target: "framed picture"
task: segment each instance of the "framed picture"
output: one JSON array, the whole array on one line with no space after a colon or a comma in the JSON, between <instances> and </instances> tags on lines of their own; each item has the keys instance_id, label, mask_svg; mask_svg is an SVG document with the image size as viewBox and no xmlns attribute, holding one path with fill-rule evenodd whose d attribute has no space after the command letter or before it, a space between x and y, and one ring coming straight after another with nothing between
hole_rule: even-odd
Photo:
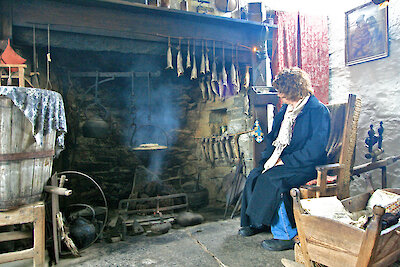
<instances>
[{"instance_id":1,"label":"framed picture","mask_svg":"<svg viewBox=\"0 0 400 267\"><path fill-rule=\"evenodd\" d=\"M346 48L345 57L345 62L347 66L361 63L377 59L383 58L388 56L388 7L382 8L370 2L346 12L345 15Z\"/></svg>"}]
</instances>

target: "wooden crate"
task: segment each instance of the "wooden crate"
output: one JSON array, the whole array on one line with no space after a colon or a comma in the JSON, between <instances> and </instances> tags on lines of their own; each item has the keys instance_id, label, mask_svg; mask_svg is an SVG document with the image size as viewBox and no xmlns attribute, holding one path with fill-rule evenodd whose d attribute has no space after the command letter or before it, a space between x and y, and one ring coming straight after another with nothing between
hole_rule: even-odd
<instances>
[{"instance_id":1,"label":"wooden crate","mask_svg":"<svg viewBox=\"0 0 400 267\"><path fill-rule=\"evenodd\" d=\"M345 266L388 266L397 261L400 257L400 226L388 232L381 232L381 217L384 213L384 208L376 206L374 208L374 218L369 224L366 231L351 225L342 223L338 221L308 214L304 211L300 203L300 192L296 189L292 189L291 193L294 201L294 213L299 237L301 244L301 256L298 247L296 257L300 262L302 258L306 267L316 263L320 263L327 266L336 266L340 267ZM342 200L342 203L348 211L353 212L361 210L365 208L371 193L367 193ZM395 193L400 194L400 189L385 189Z\"/></svg>"}]
</instances>

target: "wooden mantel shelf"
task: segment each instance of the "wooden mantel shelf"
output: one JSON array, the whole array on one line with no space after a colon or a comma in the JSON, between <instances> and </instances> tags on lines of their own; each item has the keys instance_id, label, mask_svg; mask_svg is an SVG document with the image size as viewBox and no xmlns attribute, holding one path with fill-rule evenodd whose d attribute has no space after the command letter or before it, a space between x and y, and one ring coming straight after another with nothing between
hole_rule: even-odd
<instances>
[{"instance_id":1,"label":"wooden mantel shelf","mask_svg":"<svg viewBox=\"0 0 400 267\"><path fill-rule=\"evenodd\" d=\"M32 31L34 24L39 33L46 31L49 24L51 32L66 34L73 34L108 37L147 42L156 42L166 44L168 36L172 37L172 42L177 43L180 36L185 44L188 38L197 40L196 45L201 46L201 40L216 40L216 48L224 46L229 49L232 44L239 44L242 50L255 45L259 45L266 35L268 28L260 23L211 15L152 6L121 0L58 0L54 1L44 0L2 0L2 17L3 39L8 30L4 30L5 25L11 27L10 33L25 31L25 35ZM59 45L56 40L53 45ZM25 37L27 42L29 37Z\"/></svg>"}]
</instances>

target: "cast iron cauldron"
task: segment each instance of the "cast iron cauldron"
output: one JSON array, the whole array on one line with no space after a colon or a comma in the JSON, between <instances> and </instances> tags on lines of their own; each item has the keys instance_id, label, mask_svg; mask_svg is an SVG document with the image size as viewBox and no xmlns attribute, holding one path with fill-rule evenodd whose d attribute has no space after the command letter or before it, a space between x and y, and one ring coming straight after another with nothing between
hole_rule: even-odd
<instances>
[{"instance_id":1,"label":"cast iron cauldron","mask_svg":"<svg viewBox=\"0 0 400 267\"><path fill-rule=\"evenodd\" d=\"M86 121L85 122L82 127L82 132L84 137L95 138L104 138L110 134L110 125L103 119L97 116L91 118Z\"/></svg>"}]
</instances>

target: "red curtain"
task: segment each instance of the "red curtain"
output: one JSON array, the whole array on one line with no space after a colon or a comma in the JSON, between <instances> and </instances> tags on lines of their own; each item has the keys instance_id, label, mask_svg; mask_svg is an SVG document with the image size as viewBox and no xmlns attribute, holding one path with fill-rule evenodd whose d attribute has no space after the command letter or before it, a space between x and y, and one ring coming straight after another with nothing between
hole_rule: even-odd
<instances>
[{"instance_id":1,"label":"red curtain","mask_svg":"<svg viewBox=\"0 0 400 267\"><path fill-rule=\"evenodd\" d=\"M277 25L277 29L274 33L272 47L272 60L271 65L273 76L278 73L285 68L289 68L295 66L299 66L298 61L299 61L298 54L298 13L294 13L277 11L275 18L275 25Z\"/></svg>"},{"instance_id":2,"label":"red curtain","mask_svg":"<svg viewBox=\"0 0 400 267\"><path fill-rule=\"evenodd\" d=\"M328 32L327 18L320 16L314 16L299 14L300 35L299 33L300 41L300 54L301 52L300 61L300 65L303 70L310 74L312 84L315 92L315 96L322 102L327 104L329 96L329 55Z\"/></svg>"},{"instance_id":3,"label":"red curtain","mask_svg":"<svg viewBox=\"0 0 400 267\"><path fill-rule=\"evenodd\" d=\"M319 16L313 16L296 13L282 12L276 12L275 22L278 27L274 35L272 61L272 73L275 75L285 68L297 66L309 73L316 97L323 103L328 103L329 93L329 55L328 32L327 17Z\"/></svg>"}]
</instances>

